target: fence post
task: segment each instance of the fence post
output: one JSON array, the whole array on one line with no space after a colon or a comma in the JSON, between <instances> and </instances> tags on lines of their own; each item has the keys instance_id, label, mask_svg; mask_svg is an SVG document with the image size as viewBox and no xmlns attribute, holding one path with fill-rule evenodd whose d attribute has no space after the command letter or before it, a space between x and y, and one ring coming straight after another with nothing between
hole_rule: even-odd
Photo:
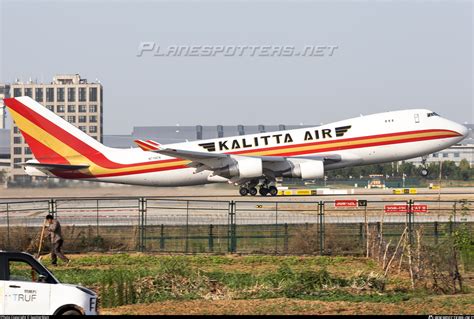
<instances>
[{"instance_id":1,"label":"fence post","mask_svg":"<svg viewBox=\"0 0 474 319\"><path fill-rule=\"evenodd\" d=\"M210 252L214 252L213 245L214 247L213 236L213 226L211 223L209 226L209 232L208 243L208 247Z\"/></svg>"},{"instance_id":2,"label":"fence post","mask_svg":"<svg viewBox=\"0 0 474 319\"><path fill-rule=\"evenodd\" d=\"M189 199L186 203L186 229L185 246L185 252L188 253L189 247Z\"/></svg>"},{"instance_id":3,"label":"fence post","mask_svg":"<svg viewBox=\"0 0 474 319\"><path fill-rule=\"evenodd\" d=\"M235 222L236 208L236 204L234 201L230 201L229 204L229 223L228 227L229 229L229 233L228 237L229 239L229 243L228 252L233 253L237 252L236 251L236 246L237 242L236 235L236 226Z\"/></svg>"},{"instance_id":4,"label":"fence post","mask_svg":"<svg viewBox=\"0 0 474 319\"><path fill-rule=\"evenodd\" d=\"M414 219L413 206L414 202L411 198L408 202L408 212L407 210L408 226L409 244L411 246L413 246L413 229Z\"/></svg>"},{"instance_id":5,"label":"fence post","mask_svg":"<svg viewBox=\"0 0 474 319\"><path fill-rule=\"evenodd\" d=\"M457 202L455 202L453 206L453 219L452 217L453 225L453 229L457 228L456 227L456 220L457 206Z\"/></svg>"},{"instance_id":6,"label":"fence post","mask_svg":"<svg viewBox=\"0 0 474 319\"><path fill-rule=\"evenodd\" d=\"M6 203L6 207L7 221L7 249L9 249L11 248L10 237L10 230L9 213L9 205L10 204Z\"/></svg>"},{"instance_id":7,"label":"fence post","mask_svg":"<svg viewBox=\"0 0 474 319\"><path fill-rule=\"evenodd\" d=\"M48 213L54 217L55 218L57 218L57 204L55 199L50 199L48 203Z\"/></svg>"},{"instance_id":8,"label":"fence post","mask_svg":"<svg viewBox=\"0 0 474 319\"><path fill-rule=\"evenodd\" d=\"M318 207L319 205L319 214L318 212L319 218L319 249L320 255L323 255L324 251L324 241L325 237L324 230L324 202L322 201L320 201Z\"/></svg>"},{"instance_id":9,"label":"fence post","mask_svg":"<svg viewBox=\"0 0 474 319\"><path fill-rule=\"evenodd\" d=\"M288 225L286 222L284 225L284 254L288 254L288 244L289 240L288 229Z\"/></svg>"},{"instance_id":10,"label":"fence post","mask_svg":"<svg viewBox=\"0 0 474 319\"><path fill-rule=\"evenodd\" d=\"M161 224L160 227L160 249L162 252L165 248L165 244L164 229L164 224Z\"/></svg>"},{"instance_id":11,"label":"fence post","mask_svg":"<svg viewBox=\"0 0 474 319\"><path fill-rule=\"evenodd\" d=\"M275 202L275 254L278 254L278 202Z\"/></svg>"},{"instance_id":12,"label":"fence post","mask_svg":"<svg viewBox=\"0 0 474 319\"><path fill-rule=\"evenodd\" d=\"M139 246L138 248L141 253L145 250L146 240L146 233L145 235L146 229L146 219L147 203L146 198L141 197L140 199L139 197Z\"/></svg>"},{"instance_id":13,"label":"fence post","mask_svg":"<svg viewBox=\"0 0 474 319\"><path fill-rule=\"evenodd\" d=\"M438 243L438 241L439 237L438 239L439 234L438 229L438 221L435 221L434 224L434 237L436 246Z\"/></svg>"},{"instance_id":14,"label":"fence post","mask_svg":"<svg viewBox=\"0 0 474 319\"><path fill-rule=\"evenodd\" d=\"M142 216L141 207L141 198L139 198L138 201L138 224L137 241L137 250L140 251L141 251L141 234L142 230L141 228L142 223L141 214Z\"/></svg>"},{"instance_id":15,"label":"fence post","mask_svg":"<svg viewBox=\"0 0 474 319\"><path fill-rule=\"evenodd\" d=\"M96 229L97 237L99 237L99 199L97 199L96 204Z\"/></svg>"},{"instance_id":16,"label":"fence post","mask_svg":"<svg viewBox=\"0 0 474 319\"><path fill-rule=\"evenodd\" d=\"M367 215L368 211L367 204L364 208L364 216L365 234L366 258L370 257L369 256L370 251L369 250L369 228L368 217Z\"/></svg>"}]
</instances>

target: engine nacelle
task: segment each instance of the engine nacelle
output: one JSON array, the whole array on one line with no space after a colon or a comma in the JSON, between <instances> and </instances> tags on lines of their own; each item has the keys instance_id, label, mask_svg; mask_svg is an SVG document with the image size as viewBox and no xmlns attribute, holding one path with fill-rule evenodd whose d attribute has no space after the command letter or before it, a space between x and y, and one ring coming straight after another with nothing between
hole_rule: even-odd
<instances>
[{"instance_id":1,"label":"engine nacelle","mask_svg":"<svg viewBox=\"0 0 474 319\"><path fill-rule=\"evenodd\" d=\"M317 160L299 159L293 158L295 159L288 159L290 166L290 170L283 174L284 177L289 177L307 179L313 179L320 178L324 177L324 164L322 160Z\"/></svg>"},{"instance_id":2,"label":"engine nacelle","mask_svg":"<svg viewBox=\"0 0 474 319\"><path fill-rule=\"evenodd\" d=\"M234 155L231 157L229 165L214 171L214 175L222 176L228 178L234 177L243 178L255 178L263 176L263 164L261 159Z\"/></svg>"}]
</instances>

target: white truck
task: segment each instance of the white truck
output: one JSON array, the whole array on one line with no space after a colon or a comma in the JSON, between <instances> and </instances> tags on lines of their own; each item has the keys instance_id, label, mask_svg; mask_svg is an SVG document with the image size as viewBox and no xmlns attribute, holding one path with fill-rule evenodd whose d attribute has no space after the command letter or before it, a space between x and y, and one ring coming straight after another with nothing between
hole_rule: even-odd
<instances>
[{"instance_id":1,"label":"white truck","mask_svg":"<svg viewBox=\"0 0 474 319\"><path fill-rule=\"evenodd\" d=\"M0 315L97 315L97 294L89 289L75 285L63 284L58 281L51 272L40 263L30 254L19 252L8 252L0 251Z\"/></svg>"}]
</instances>

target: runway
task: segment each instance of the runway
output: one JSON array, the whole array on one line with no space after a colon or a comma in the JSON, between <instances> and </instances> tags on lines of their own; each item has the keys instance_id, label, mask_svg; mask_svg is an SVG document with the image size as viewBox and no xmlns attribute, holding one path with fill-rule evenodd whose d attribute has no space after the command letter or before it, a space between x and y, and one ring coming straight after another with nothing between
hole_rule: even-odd
<instances>
[{"instance_id":1,"label":"runway","mask_svg":"<svg viewBox=\"0 0 474 319\"><path fill-rule=\"evenodd\" d=\"M49 189L41 188L12 188L0 190L0 202L6 202L30 200L47 200L52 198L61 199L72 199L76 198L89 199L103 198L112 199L133 199L141 197L166 199L213 200L231 200L282 201L309 201L330 200L346 198L352 198L372 200L406 200L411 199L436 200L440 199L445 200L458 200L463 199L474 200L474 187L456 187L444 188L440 190L433 190L425 188L417 188L417 194L403 195L394 195L392 189L376 189L354 188L354 194L338 195L294 196L263 197L259 196L254 197L250 196L242 197L238 195L238 188L225 184L215 184L193 187L175 187L171 188L137 187L120 185L112 187L99 187L95 184L89 188L53 188ZM347 192L351 192L351 187Z\"/></svg>"}]
</instances>

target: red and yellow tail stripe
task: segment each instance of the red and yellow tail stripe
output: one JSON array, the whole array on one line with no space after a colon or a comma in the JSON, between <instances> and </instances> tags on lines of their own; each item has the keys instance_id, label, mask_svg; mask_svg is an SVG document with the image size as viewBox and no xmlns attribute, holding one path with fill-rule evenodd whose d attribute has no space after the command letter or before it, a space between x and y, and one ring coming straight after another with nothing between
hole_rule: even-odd
<instances>
[{"instance_id":1,"label":"red and yellow tail stripe","mask_svg":"<svg viewBox=\"0 0 474 319\"><path fill-rule=\"evenodd\" d=\"M160 146L160 144L152 140L148 140L144 141L140 140L134 140L134 143L143 150L146 151L151 151L158 150Z\"/></svg>"},{"instance_id":2,"label":"red and yellow tail stripe","mask_svg":"<svg viewBox=\"0 0 474 319\"><path fill-rule=\"evenodd\" d=\"M33 103L40 105L32 99L21 98L21 101L15 98L3 99L11 113L14 120L19 128L37 160L44 163L71 164L90 164L89 168L76 172L65 173L53 172L61 177L74 178L93 178L118 176L187 168L188 161L177 159L160 160L149 162L142 162L130 164L123 164L112 161L101 151L88 142L85 133L78 131L70 124L59 117L55 118L54 122L44 117L26 104ZM316 142L287 145L256 149L227 152L231 154L267 156L291 156L354 149L375 146L396 144L461 136L457 132L446 130L421 130L368 136ZM145 141L138 140L150 150L159 148L159 144L150 140ZM69 125L72 130L67 130L57 124L58 121L64 121L64 126Z\"/></svg>"}]
</instances>

